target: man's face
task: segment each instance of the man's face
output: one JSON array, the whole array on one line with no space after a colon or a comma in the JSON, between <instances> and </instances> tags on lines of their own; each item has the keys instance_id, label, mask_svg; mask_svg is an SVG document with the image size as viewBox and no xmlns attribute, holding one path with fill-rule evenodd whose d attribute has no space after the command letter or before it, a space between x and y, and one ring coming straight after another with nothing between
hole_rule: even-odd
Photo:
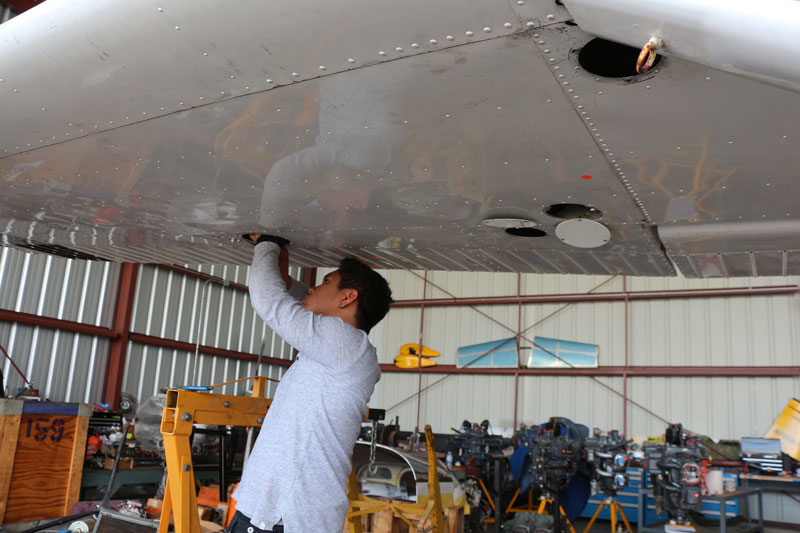
<instances>
[{"instance_id":1,"label":"man's face","mask_svg":"<svg viewBox=\"0 0 800 533\"><path fill-rule=\"evenodd\" d=\"M333 316L338 309L338 304L343 298L343 293L348 289L338 289L340 275L338 271L334 271L325 276L320 284L313 288L310 288L308 295L303 298L302 303L304 308L317 314L328 316Z\"/></svg>"}]
</instances>

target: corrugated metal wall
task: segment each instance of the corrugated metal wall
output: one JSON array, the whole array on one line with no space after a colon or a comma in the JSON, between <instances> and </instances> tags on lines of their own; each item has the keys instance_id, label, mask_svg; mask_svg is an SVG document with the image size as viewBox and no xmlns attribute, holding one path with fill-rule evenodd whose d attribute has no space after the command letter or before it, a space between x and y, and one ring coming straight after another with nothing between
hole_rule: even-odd
<instances>
[{"instance_id":1,"label":"corrugated metal wall","mask_svg":"<svg viewBox=\"0 0 800 533\"><path fill-rule=\"evenodd\" d=\"M253 310L247 293L232 287L202 280L151 265L142 265L138 275L131 331L161 338L197 344L199 335L200 345L288 360L293 359L293 349L269 329ZM122 390L134 394L142 401L167 386L193 384L211 385L254 375L256 363L203 354L195 361L195 353L130 343L127 356ZM233 266L187 265L186 268L242 285L247 285L249 266ZM262 374L279 380L285 369L278 366L261 364ZM227 394L240 393L247 385L238 384L222 387L221 392ZM292 268L289 274L296 278L302 277L300 269ZM271 383L268 391L271 395L275 385Z\"/></svg>"},{"instance_id":2,"label":"corrugated metal wall","mask_svg":"<svg viewBox=\"0 0 800 533\"><path fill-rule=\"evenodd\" d=\"M166 339L196 343L200 331L200 345L290 360L294 350L267 327L253 311L246 292L213 282L208 282L152 265L142 265L138 274L131 331ZM111 327L121 266L116 263L74 260L0 247L0 308L102 327ZM0 321L0 342L31 382L49 400L94 402L102 400L110 341L106 338ZM256 374L256 363L200 353L195 364L194 353L129 342L122 390L134 394L140 402L168 386L190 384L216 384ZM247 283L249 268L241 266L186 265L191 269L243 285ZM4 356L1 364L7 389L12 395L24 387L24 382ZM259 374L278 379L283 375L284 367L261 363ZM222 387L222 392L230 394L244 391L248 384ZM301 275L300 269L294 268L290 272L295 278ZM272 395L275 385L271 384L267 392Z\"/></svg>"},{"instance_id":3,"label":"corrugated metal wall","mask_svg":"<svg viewBox=\"0 0 800 533\"><path fill-rule=\"evenodd\" d=\"M800 336L800 297L782 295L678 300L631 301L629 364L636 366L797 366L797 341ZM254 314L246 292L145 264L139 271L131 331L195 344L199 332L201 345L291 360L293 351ZM625 361L625 330L624 301L568 304L540 304L499 306L426 308L424 315L423 343L442 352L439 363L453 364L458 346L513 336L521 326L526 347L536 334L599 344L601 365L622 366ZM680 421L694 429L723 439L762 434L791 396L800 396L800 380L793 378L636 378L629 379L629 396L664 419ZM0 308L110 328L120 268L115 263L78 261L2 248L0 252ZM107 339L12 323L1 323L0 340L31 380L52 400L98 400L108 349ZM521 376L519 383L519 422L534 423L554 413L602 427L621 427L622 398L588 378ZM490 419L497 426L513 425L513 376L460 376L451 376L422 395L420 420L441 431L465 419ZM253 363L204 354L197 360L196 380L193 353L130 343L123 388L143 399L166 386L195 382L207 384L227 381L254 372ZM516 295L519 278L513 274L432 272L424 294L429 298ZM388 319L370 333L382 363L391 363L400 345L420 340L420 309L392 309ZM622 290L622 278L521 275L518 290L523 294L559 294ZM797 283L799 279L771 278L720 280L701 280L629 278L626 287L632 291L730 287ZM371 404L390 408L417 392L418 376L385 373ZM424 272L385 271L396 299L423 298ZM630 434L659 433L664 422L631 405L627 421ZM187 266L242 285L247 283L247 266ZM411 398L390 411L407 425L416 423L417 401ZM11 392L23 385L7 360L2 366ZM621 391L620 379L607 379L612 390ZM442 376L425 375L422 386L427 386ZM263 368L269 376L280 377L280 368Z\"/></svg>"},{"instance_id":4,"label":"corrugated metal wall","mask_svg":"<svg viewBox=\"0 0 800 533\"><path fill-rule=\"evenodd\" d=\"M633 366L795 366L800 364L797 341L800 336L800 297L793 295L633 301L629 304L629 364ZM436 362L454 365L457 347L514 336L519 324L524 332L522 346L530 346L534 336L545 336L598 344L600 366L621 366L625 364L625 305L624 301L563 304L523 304L520 317L518 305L425 308L424 313L423 344L443 353ZM665 420L680 421L695 431L721 438L763 435L790 398L800 393L798 378L657 378L629 377L629 397ZM579 422L607 429L622 428L622 398L588 377L519 377L519 423L538 423L552 415L568 416ZM423 393L420 420L441 432L464 419L489 419L496 427L513 425L514 376L486 376L454 375ZM454 273L427 273L429 283L425 293L428 298L517 295L518 283L516 274ZM519 292L524 295L622 291L623 278L583 276L521 275ZM714 280L687 280L680 278L627 278L628 291L674 290L796 284L798 278L769 278ZM401 344L420 340L420 310L412 308L393 309L388 318L391 328L382 328L377 343L381 363L391 363ZM372 401L373 405L391 407L417 392L418 376L386 372ZM397 300L423 298L424 273L391 271L386 273ZM657 434L663 432L664 422L632 404L628 408L629 434ZM413 426L416 421L417 400L411 399L393 409L387 416L400 415L402 424ZM622 378L598 378L614 391L622 392ZM423 375L423 387L442 376Z\"/></svg>"},{"instance_id":5,"label":"corrugated metal wall","mask_svg":"<svg viewBox=\"0 0 800 533\"><path fill-rule=\"evenodd\" d=\"M639 366L799 366L798 343L800 336L800 295L779 295L675 300L646 300L629 302L629 364ZM667 421L682 422L687 428L715 439L737 439L744 436L763 436L791 397L800 397L800 378L637 377L628 379L628 397L658 417L629 402L627 413L629 435L662 435ZM517 305L496 306L425 308L424 315L423 344L443 353L436 361L452 365L459 346L514 336L519 323L524 337L546 336L599 344L599 365L622 366L625 362L625 302L594 302L590 303L523 305L520 320ZM519 376L518 422L530 425L543 422L551 416L565 416L577 422L607 430L623 428L623 379L618 377ZM422 380L423 393L420 404L420 425L431 424L434 430L444 432L464 420L479 421L488 418L494 427L511 427L514 414L514 376L424 374ZM517 295L516 274L428 273L427 298ZM417 420L419 375L384 372L370 405L389 409L388 418L399 417L402 428L413 428ZM540 275L521 275L520 294L527 295L622 291L623 278ZM420 341L420 310L412 308L393 309L382 326L371 335L382 363L391 363L401 344ZM680 278L629 278L625 280L628 291L673 290L797 284L800 278L766 278L719 280L687 280ZM764 495L764 518L787 523L800 523L800 507L792 498L772 492ZM423 298L423 272L385 272L397 300Z\"/></svg>"},{"instance_id":6,"label":"corrugated metal wall","mask_svg":"<svg viewBox=\"0 0 800 533\"><path fill-rule=\"evenodd\" d=\"M792 295L633 301L629 304L628 364L638 366L798 366L797 341L800 337L800 297ZM524 347L537 335L599 344L601 366L622 366L625 362L625 302L596 302L588 303L425 308L422 324L420 309L395 309L370 335L382 363L391 363L401 344L419 341L421 324L423 343L442 352L439 363L453 365L458 346L513 336L522 328ZM800 378L631 377L628 381L628 396L645 409L628 404L628 433L634 435L661 434L666 420L682 422L686 427L717 439L762 435L791 397L800 396ZM246 292L151 265L139 268L131 331L195 344L199 333L201 345L291 360L293 351L253 313ZM0 308L110 328L121 265L79 261L0 248ZM54 400L98 401L103 387L109 341L102 338L4 322L0 324L0 341L43 394ZM623 291L623 278L504 274L383 271L398 299L540 294ZM517 421L532 425L556 414L603 429L623 428L622 377L520 376ZM495 427L510 427L514 417L514 376L422 375L423 394L419 406L421 424L431 423L435 431L445 431L464 420L490 420ZM258 373L253 362L201 354L195 372L193 352L129 343L123 387L142 401L163 387L188 383L215 384ZM403 428L413 427L417 421L419 375L385 372L370 405L389 409L387 417L399 416ZM797 284L798 278L703 280L628 278L625 282L629 291L692 289ZM188 265L192 269L244 285L247 281L247 267ZM770 519L800 522L797 506L772 497L765 499L765 510ZM23 383L5 360L2 367L12 393ZM284 368L263 364L260 374L280 379ZM243 393L247 385L226 386L224 393Z\"/></svg>"},{"instance_id":7,"label":"corrugated metal wall","mask_svg":"<svg viewBox=\"0 0 800 533\"><path fill-rule=\"evenodd\" d=\"M10 248L0 248L0 308L4 309L98 326L109 327L113 319L113 309L120 270L120 264L104 262L88 262L32 253L26 253ZM58 401L76 401L91 402L100 401L108 354L108 340L90 335L63 332L42 327L0 322L0 342L28 378L47 398ZM23 381L4 356L2 366L8 391L14 393L24 386Z\"/></svg>"},{"instance_id":8,"label":"corrugated metal wall","mask_svg":"<svg viewBox=\"0 0 800 533\"><path fill-rule=\"evenodd\" d=\"M144 345L130 342L127 356L122 390L133 394L141 402L165 388L190 384L211 385L251 376L260 375L280 380L286 368L275 365L260 364L260 370L256 370L256 363L223 357L200 354L197 365L197 379L191 378L196 353ZM252 388L248 382L224 386L216 391L225 394L247 394ZM273 396L276 383L269 382L267 396Z\"/></svg>"}]
</instances>

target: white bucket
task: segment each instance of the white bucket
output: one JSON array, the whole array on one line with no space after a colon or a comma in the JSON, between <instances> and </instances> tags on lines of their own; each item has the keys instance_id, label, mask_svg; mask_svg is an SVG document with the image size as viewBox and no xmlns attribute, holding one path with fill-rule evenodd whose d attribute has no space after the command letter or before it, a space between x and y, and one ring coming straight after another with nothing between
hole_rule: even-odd
<instances>
[{"instance_id":1,"label":"white bucket","mask_svg":"<svg viewBox=\"0 0 800 533\"><path fill-rule=\"evenodd\" d=\"M706 477L706 483L709 495L721 494L723 491L723 472L720 470L709 470Z\"/></svg>"}]
</instances>

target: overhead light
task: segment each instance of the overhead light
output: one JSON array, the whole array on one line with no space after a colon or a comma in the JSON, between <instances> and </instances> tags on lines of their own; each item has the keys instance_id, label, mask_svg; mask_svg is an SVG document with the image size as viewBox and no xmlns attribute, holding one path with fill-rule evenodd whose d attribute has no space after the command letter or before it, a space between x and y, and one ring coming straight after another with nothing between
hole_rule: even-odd
<instances>
[{"instance_id":1,"label":"overhead light","mask_svg":"<svg viewBox=\"0 0 800 533\"><path fill-rule=\"evenodd\" d=\"M483 225L499 228L531 228L537 226L537 223L529 219L515 218L487 218L482 221Z\"/></svg>"}]
</instances>

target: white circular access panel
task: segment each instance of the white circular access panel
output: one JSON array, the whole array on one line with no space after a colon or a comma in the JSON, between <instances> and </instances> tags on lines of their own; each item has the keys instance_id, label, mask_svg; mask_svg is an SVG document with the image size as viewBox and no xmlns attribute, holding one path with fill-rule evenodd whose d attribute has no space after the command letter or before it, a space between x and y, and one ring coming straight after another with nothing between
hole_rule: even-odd
<instances>
[{"instance_id":1,"label":"white circular access panel","mask_svg":"<svg viewBox=\"0 0 800 533\"><path fill-rule=\"evenodd\" d=\"M579 218L564 221L557 225L555 231L556 236L563 242L568 245L580 248L594 248L602 246L610 241L610 232L602 223L587 219Z\"/></svg>"}]
</instances>

